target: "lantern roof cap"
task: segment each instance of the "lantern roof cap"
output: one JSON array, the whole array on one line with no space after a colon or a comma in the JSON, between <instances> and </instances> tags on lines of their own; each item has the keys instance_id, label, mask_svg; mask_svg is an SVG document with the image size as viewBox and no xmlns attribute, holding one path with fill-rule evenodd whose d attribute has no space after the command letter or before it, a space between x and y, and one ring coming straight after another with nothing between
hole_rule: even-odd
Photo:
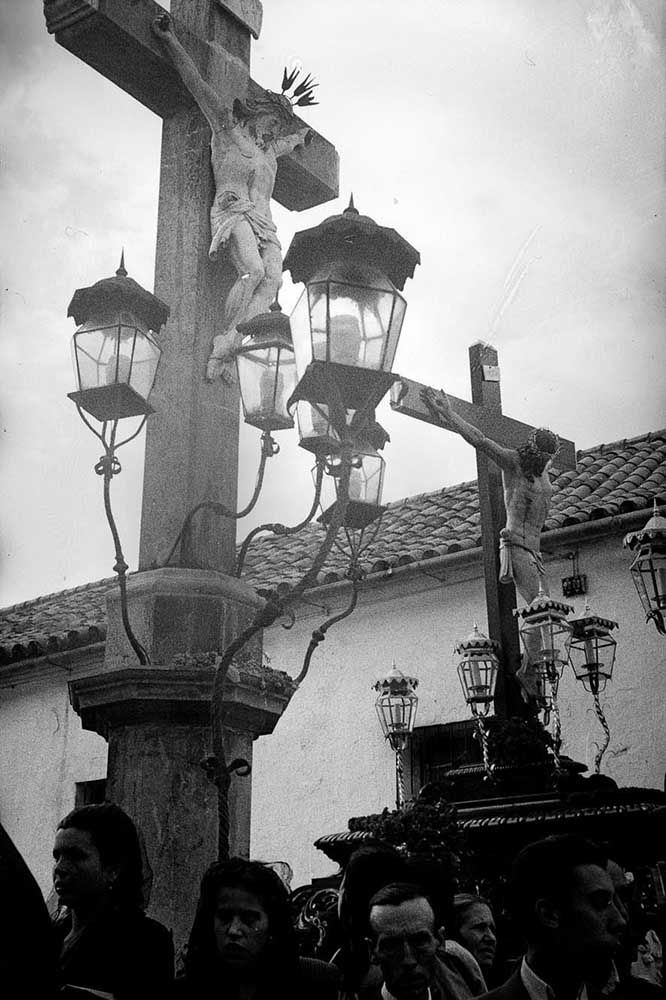
<instances>
[{"instance_id":1,"label":"lantern roof cap","mask_svg":"<svg viewBox=\"0 0 666 1000\"><path fill-rule=\"evenodd\" d=\"M570 623L574 632L582 633L588 627L593 626L610 631L618 627L618 623L610 619L599 616L590 606L589 601L586 601L584 611L582 616L576 619L572 619Z\"/></svg>"},{"instance_id":2,"label":"lantern roof cap","mask_svg":"<svg viewBox=\"0 0 666 1000\"><path fill-rule=\"evenodd\" d=\"M625 537L623 543L624 547L634 548L638 545L655 541L666 541L666 519L659 511L656 499L653 504L653 511L652 515L644 527L639 531L628 533Z\"/></svg>"},{"instance_id":3,"label":"lantern roof cap","mask_svg":"<svg viewBox=\"0 0 666 1000\"><path fill-rule=\"evenodd\" d=\"M513 615L524 619L536 614L548 612L549 611L557 615L566 615L574 611L573 606L554 600L541 589L535 598L527 605L521 608L514 609Z\"/></svg>"},{"instance_id":4,"label":"lantern roof cap","mask_svg":"<svg viewBox=\"0 0 666 1000\"><path fill-rule=\"evenodd\" d=\"M398 289L402 291L407 277L413 277L416 265L420 263L420 253L393 228L381 226L368 216L360 214L351 196L349 205L342 213L329 217L316 226L296 233L285 256L283 268L290 271L294 282L307 282L325 264L347 259L352 255L357 260L377 268L387 275Z\"/></svg>"},{"instance_id":5,"label":"lantern roof cap","mask_svg":"<svg viewBox=\"0 0 666 1000\"><path fill-rule=\"evenodd\" d=\"M394 661L391 671L384 677L377 680L373 686L374 690L392 694L402 694L410 692L419 685L418 679L407 675L397 669Z\"/></svg>"},{"instance_id":6,"label":"lantern roof cap","mask_svg":"<svg viewBox=\"0 0 666 1000\"><path fill-rule=\"evenodd\" d=\"M67 317L73 317L77 325L82 324L98 310L108 308L129 309L141 318L151 330L157 333L166 322L170 311L169 307L157 297L146 290L133 279L129 277L125 268L123 251L119 267L113 277L102 279L91 286L76 289L68 308Z\"/></svg>"},{"instance_id":7,"label":"lantern roof cap","mask_svg":"<svg viewBox=\"0 0 666 1000\"><path fill-rule=\"evenodd\" d=\"M496 655L499 649L498 643L494 640L488 637L478 629L478 625L475 623L472 631L466 639L461 640L456 644L455 649L456 654L464 652L482 653L483 652L491 653Z\"/></svg>"}]
</instances>

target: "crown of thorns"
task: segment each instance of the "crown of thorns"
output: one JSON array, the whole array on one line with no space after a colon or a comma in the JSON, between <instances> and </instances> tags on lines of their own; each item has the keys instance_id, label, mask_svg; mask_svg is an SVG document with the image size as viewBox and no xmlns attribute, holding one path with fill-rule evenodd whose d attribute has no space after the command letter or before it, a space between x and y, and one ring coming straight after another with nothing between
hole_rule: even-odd
<instances>
[{"instance_id":1,"label":"crown of thorns","mask_svg":"<svg viewBox=\"0 0 666 1000\"><path fill-rule=\"evenodd\" d=\"M292 106L309 106L319 104L313 98L313 91L318 85L309 73L302 80L297 86L294 86L301 72L298 68L289 72L284 68L281 89L282 95L286 97L290 102ZM291 94L287 93L293 86L294 88Z\"/></svg>"}]
</instances>

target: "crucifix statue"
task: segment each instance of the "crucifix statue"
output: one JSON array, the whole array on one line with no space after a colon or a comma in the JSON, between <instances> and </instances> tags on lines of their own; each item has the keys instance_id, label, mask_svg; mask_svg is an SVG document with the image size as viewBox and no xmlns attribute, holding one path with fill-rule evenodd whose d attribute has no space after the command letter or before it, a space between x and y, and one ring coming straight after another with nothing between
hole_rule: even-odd
<instances>
[{"instance_id":1,"label":"crucifix statue","mask_svg":"<svg viewBox=\"0 0 666 1000\"><path fill-rule=\"evenodd\" d=\"M395 385L392 403L393 408L456 433L476 449L489 633L501 646L510 675L514 672L521 685L526 699L536 695L536 686L527 661L518 670L519 652L517 629L512 613L516 603L515 589L527 604L541 591L548 592L540 546L540 536L549 511L552 489L549 472L555 463L561 470L575 468L575 446L544 428L536 429L502 415L497 352L491 346L478 343L470 348L473 404L405 379ZM519 709L504 679L498 687L499 707L506 712Z\"/></svg>"},{"instance_id":2,"label":"crucifix statue","mask_svg":"<svg viewBox=\"0 0 666 1000\"><path fill-rule=\"evenodd\" d=\"M295 117L291 100L285 94L285 84L294 85L297 74L284 75L282 95L267 91L264 96L244 102L236 98L231 107L227 95L218 93L208 84L176 37L170 16L164 14L153 21L153 30L162 43L183 82L194 98L211 128L211 162L217 191L210 211L211 229L210 259L215 260L220 249L225 246L238 277L226 297L221 331L215 335L206 375L211 380L220 375L232 379L229 365L240 342L237 324L269 311L282 282L282 251L270 210L270 203L276 179L278 158L307 143L311 131ZM312 83L307 78L296 90L296 104L311 104Z\"/></svg>"}]
</instances>

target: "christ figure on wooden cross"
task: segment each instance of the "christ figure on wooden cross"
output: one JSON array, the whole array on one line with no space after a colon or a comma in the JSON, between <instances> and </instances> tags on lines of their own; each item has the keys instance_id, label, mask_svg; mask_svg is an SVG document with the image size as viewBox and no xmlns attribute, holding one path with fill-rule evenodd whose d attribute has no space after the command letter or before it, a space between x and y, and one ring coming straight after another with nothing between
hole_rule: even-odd
<instances>
[{"instance_id":1,"label":"christ figure on wooden cross","mask_svg":"<svg viewBox=\"0 0 666 1000\"><path fill-rule=\"evenodd\" d=\"M279 157L306 143L311 129L300 125L288 97L267 91L262 98L252 101L235 100L232 108L204 79L175 35L170 17L163 15L154 21L153 30L164 46L174 66L211 127L211 158L216 190L210 213L212 237L208 255L215 260L220 249L225 248L237 273L237 279L227 296L221 332L214 337L206 375L210 381L218 376L231 377L228 366L240 344L239 323L269 310L282 283L282 251L270 210Z\"/></svg>"},{"instance_id":2,"label":"christ figure on wooden cross","mask_svg":"<svg viewBox=\"0 0 666 1000\"><path fill-rule=\"evenodd\" d=\"M559 438L552 432L543 428L534 430L523 446L508 449L489 438L454 412L445 393L427 388L422 393L423 400L441 425L458 434L470 444L495 462L501 468L507 521L500 533L500 582L513 582L522 598L529 604L541 590L547 594L544 565L540 551L540 535L549 511L552 488L549 473L551 463L559 448Z\"/></svg>"}]
</instances>

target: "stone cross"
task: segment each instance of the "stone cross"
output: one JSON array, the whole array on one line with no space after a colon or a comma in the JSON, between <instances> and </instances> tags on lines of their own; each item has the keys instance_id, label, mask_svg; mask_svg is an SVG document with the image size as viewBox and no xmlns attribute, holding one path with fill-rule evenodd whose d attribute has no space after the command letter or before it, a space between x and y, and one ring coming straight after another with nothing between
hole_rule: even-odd
<instances>
[{"instance_id":1,"label":"stone cross","mask_svg":"<svg viewBox=\"0 0 666 1000\"><path fill-rule=\"evenodd\" d=\"M189 511L203 500L217 501L232 509L236 508L239 400L237 385L207 384L203 377L211 341L220 331L226 291L236 276L228 264L209 261L209 213L214 191L209 152L210 129L150 28L155 18L166 11L150 0L44 0L46 24L56 41L163 118L163 125L155 281L155 294L171 306L170 320L161 339L163 354L151 401L156 411L147 427L139 569L161 567ZM255 97L263 91L249 76L250 38L259 36L262 4L255 0L172 0L171 14L179 38L207 82L232 105L235 97ZM286 208L302 210L335 198L338 192L338 156L333 146L315 132L309 145L281 158L273 197ZM188 551L189 565L232 572L235 554L235 523L204 510L197 514Z\"/></svg>"},{"instance_id":2,"label":"stone cross","mask_svg":"<svg viewBox=\"0 0 666 1000\"><path fill-rule=\"evenodd\" d=\"M170 320L160 340L163 353L151 401L155 409L147 428L139 570L128 582L129 617L152 665L139 668L122 627L117 593L107 601L108 625L103 671L72 681L69 696L85 727L101 734L109 741L107 796L128 811L141 829L153 870L152 914L172 928L177 948L185 941L192 922L201 874L217 853L217 795L200 764L211 751L210 706L214 669L211 659L234 639L264 603L249 586L229 576L235 561L235 522L201 511L193 526L186 565L165 567L165 561L189 511L204 499L236 508L239 401L237 386L204 379L212 336L221 331L226 294L237 276L231 265L209 259L210 229L209 214L214 192L208 124L165 55L150 26L165 10L150 0L44 0L47 27L59 43L163 118L155 284L155 294L170 305ZM234 98L256 98L261 90L249 77L250 40L261 28L260 0L171 0L171 16L179 39L208 84L232 105ZM260 636L247 651L251 662L229 673L225 687L224 733L227 760L240 757L251 764L253 739L271 732L292 694L279 673L263 668ZM338 196L338 158L333 146L315 133L308 147L281 157L273 196L288 209L305 209ZM244 778L231 783L231 853L249 855L251 782Z\"/></svg>"},{"instance_id":3,"label":"stone cross","mask_svg":"<svg viewBox=\"0 0 666 1000\"><path fill-rule=\"evenodd\" d=\"M477 449L476 454L487 613L489 636L500 644L505 669L499 675L496 690L496 712L503 715L522 714L523 704L517 682L510 680L520 666L520 650L518 630L513 610L516 606L516 592L513 584L500 584L499 544L500 532L506 521L501 470ZM453 411L497 443L509 448L516 448L525 443L534 428L502 414L499 367L497 351L489 345L478 343L469 348L472 402L448 396ZM421 398L421 391L426 387L409 379L401 378L394 387L391 403L393 409L419 420L441 426ZM576 468L575 444L571 441L560 439L560 449L553 463L561 471Z\"/></svg>"}]
</instances>

